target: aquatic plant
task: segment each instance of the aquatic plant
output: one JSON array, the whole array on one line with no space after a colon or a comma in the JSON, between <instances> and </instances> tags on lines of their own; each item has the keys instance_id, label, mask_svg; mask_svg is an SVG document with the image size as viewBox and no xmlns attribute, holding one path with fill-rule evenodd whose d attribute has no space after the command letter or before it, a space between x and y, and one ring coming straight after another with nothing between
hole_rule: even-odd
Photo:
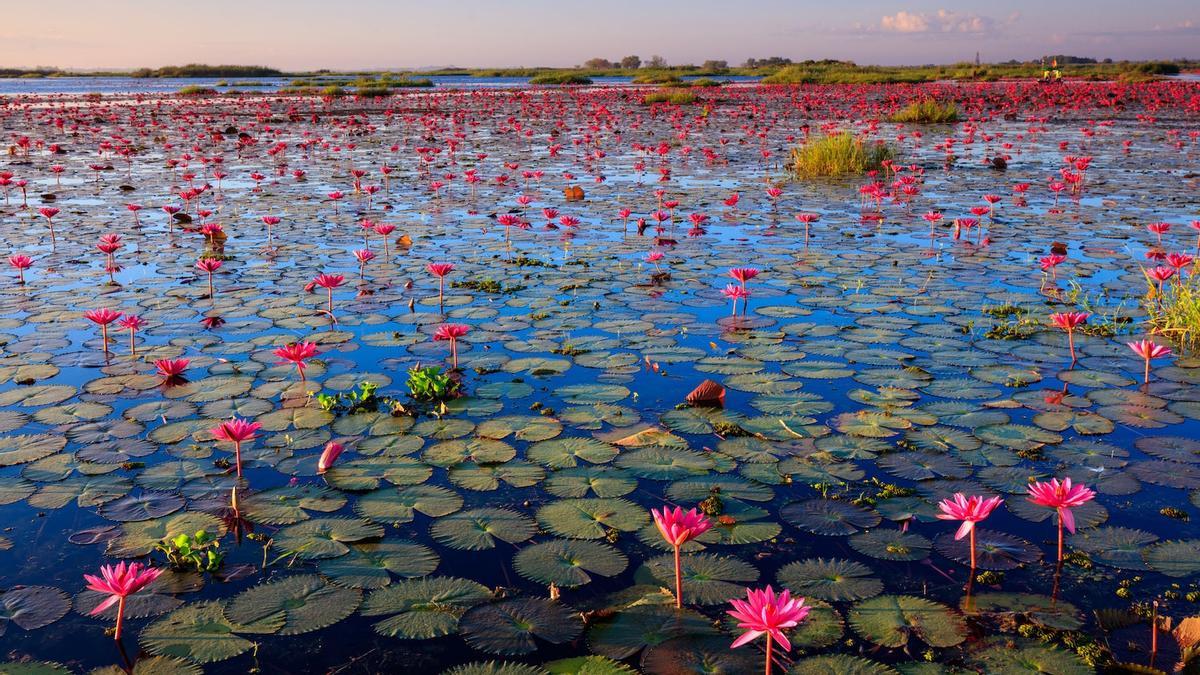
<instances>
[{"instance_id":1,"label":"aquatic plant","mask_svg":"<svg viewBox=\"0 0 1200 675\"><path fill-rule=\"evenodd\" d=\"M208 431L217 440L228 442L234 444L236 473L239 479L242 475L242 461L241 456L242 444L257 438L256 432L263 426L258 422L253 422L233 416L229 421L223 422Z\"/></svg>"},{"instance_id":2,"label":"aquatic plant","mask_svg":"<svg viewBox=\"0 0 1200 675\"><path fill-rule=\"evenodd\" d=\"M163 570L136 562L127 563L123 561L113 566L104 564L100 568L100 576L84 574L88 589L108 596L105 600L91 610L90 615L94 616L117 604L114 640L119 642L121 638L126 601L132 595L144 589L158 578Z\"/></svg>"},{"instance_id":3,"label":"aquatic plant","mask_svg":"<svg viewBox=\"0 0 1200 675\"><path fill-rule=\"evenodd\" d=\"M960 540L965 536L969 536L970 560L970 568L973 572L976 568L976 524L986 519L1004 500L1000 497L985 498L980 496L974 495L967 497L962 493L955 493L952 498L943 500L938 503L939 512L935 517L942 520L958 520L962 522L955 534L955 540Z\"/></svg>"},{"instance_id":4,"label":"aquatic plant","mask_svg":"<svg viewBox=\"0 0 1200 675\"><path fill-rule=\"evenodd\" d=\"M1054 478L1049 481L1034 482L1028 486L1028 501L1036 505L1056 509L1058 530L1057 545L1058 561L1060 565L1063 560L1063 528L1074 534L1076 529L1074 516L1071 509L1076 508L1094 499L1096 492L1082 484L1072 484L1071 478L1067 477L1061 480Z\"/></svg>"},{"instance_id":5,"label":"aquatic plant","mask_svg":"<svg viewBox=\"0 0 1200 675\"><path fill-rule=\"evenodd\" d=\"M155 545L155 550L163 554L174 569L205 573L212 573L219 570L224 561L225 553L219 550L220 544L219 538L202 529L191 535L184 533L166 538Z\"/></svg>"},{"instance_id":6,"label":"aquatic plant","mask_svg":"<svg viewBox=\"0 0 1200 675\"><path fill-rule=\"evenodd\" d=\"M208 278L208 298L215 299L214 280L214 273L222 267L222 261L216 258L199 258L195 264L196 269L206 273Z\"/></svg>"},{"instance_id":7,"label":"aquatic plant","mask_svg":"<svg viewBox=\"0 0 1200 675\"><path fill-rule=\"evenodd\" d=\"M107 357L108 351L108 325L112 323L121 317L123 313L107 308L86 311L83 316L88 320L99 326L101 330L102 344L102 351Z\"/></svg>"},{"instance_id":8,"label":"aquatic plant","mask_svg":"<svg viewBox=\"0 0 1200 675\"><path fill-rule=\"evenodd\" d=\"M1076 329L1087 322L1090 314L1085 312L1064 312L1060 313L1054 313L1049 316L1051 324L1065 331L1068 337L1068 344L1071 357L1071 363L1074 364L1078 361L1076 354L1074 343L1074 333Z\"/></svg>"},{"instance_id":9,"label":"aquatic plant","mask_svg":"<svg viewBox=\"0 0 1200 675\"><path fill-rule=\"evenodd\" d=\"M340 455L344 452L345 448L342 444L333 441L329 441L325 446L318 460L318 473L323 474L331 467Z\"/></svg>"},{"instance_id":10,"label":"aquatic plant","mask_svg":"<svg viewBox=\"0 0 1200 675\"><path fill-rule=\"evenodd\" d=\"M792 150L789 167L793 175L798 178L840 177L858 175L882 168L882 162L894 158L894 152L886 146L871 143L843 132L825 136L819 139L810 141Z\"/></svg>"},{"instance_id":11,"label":"aquatic plant","mask_svg":"<svg viewBox=\"0 0 1200 675\"><path fill-rule=\"evenodd\" d=\"M19 285L25 285L25 271L33 267L33 259L27 255L19 254L13 254L8 259L8 264L18 272L18 281Z\"/></svg>"},{"instance_id":12,"label":"aquatic plant","mask_svg":"<svg viewBox=\"0 0 1200 675\"><path fill-rule=\"evenodd\" d=\"M454 269L454 265L447 263L428 263L426 267L427 272L439 279L439 307L443 306L445 277Z\"/></svg>"},{"instance_id":13,"label":"aquatic plant","mask_svg":"<svg viewBox=\"0 0 1200 675\"><path fill-rule=\"evenodd\" d=\"M441 368L437 366L417 367L408 370L407 384L410 396L417 401L430 402L440 402L448 400L456 396L461 387L460 382L443 372Z\"/></svg>"},{"instance_id":14,"label":"aquatic plant","mask_svg":"<svg viewBox=\"0 0 1200 675\"><path fill-rule=\"evenodd\" d=\"M954 102L948 101L944 102L929 98L914 101L889 116L889 121L895 123L952 123L958 121L958 109Z\"/></svg>"},{"instance_id":15,"label":"aquatic plant","mask_svg":"<svg viewBox=\"0 0 1200 675\"><path fill-rule=\"evenodd\" d=\"M746 589L747 600L730 599L734 609L726 612L737 621L737 627L746 631L731 644L733 649L766 635L764 675L770 675L772 671L773 646L776 642L786 652L791 651L791 643L783 631L795 628L808 617L811 608L804 605L804 598L792 598L789 590L785 589L777 595L769 584L765 589Z\"/></svg>"},{"instance_id":16,"label":"aquatic plant","mask_svg":"<svg viewBox=\"0 0 1200 675\"><path fill-rule=\"evenodd\" d=\"M280 363L292 363L296 368L299 376L302 382L306 381L305 375L306 361L316 355L318 352L316 344L306 341L302 341L297 343L290 343L282 347L275 349L272 353L281 359Z\"/></svg>"},{"instance_id":17,"label":"aquatic plant","mask_svg":"<svg viewBox=\"0 0 1200 675\"><path fill-rule=\"evenodd\" d=\"M183 358L177 359L159 359L154 362L155 369L159 376L163 379L164 383L169 383L182 377L190 362L189 359Z\"/></svg>"},{"instance_id":18,"label":"aquatic plant","mask_svg":"<svg viewBox=\"0 0 1200 675\"><path fill-rule=\"evenodd\" d=\"M322 273L314 278L311 284L327 289L327 312L332 320L334 316L333 307L333 290L343 284L345 280L343 275Z\"/></svg>"},{"instance_id":19,"label":"aquatic plant","mask_svg":"<svg viewBox=\"0 0 1200 675\"><path fill-rule=\"evenodd\" d=\"M460 324L440 324L436 330L433 337L434 341L449 341L451 350L452 365L452 369L458 370L458 360L457 341L469 333L471 327Z\"/></svg>"},{"instance_id":20,"label":"aquatic plant","mask_svg":"<svg viewBox=\"0 0 1200 675\"><path fill-rule=\"evenodd\" d=\"M1149 381L1151 361L1153 359L1164 357L1171 354L1171 350L1167 347L1158 344L1150 340L1143 340L1126 343L1132 351L1144 360L1144 384L1148 385Z\"/></svg>"},{"instance_id":21,"label":"aquatic plant","mask_svg":"<svg viewBox=\"0 0 1200 675\"><path fill-rule=\"evenodd\" d=\"M675 584L675 605L677 609L683 607L683 588L681 558L681 547L710 529L713 523L704 515L693 508L686 512L677 506L674 510L664 507L660 509L652 509L651 512L655 525L663 539L673 547Z\"/></svg>"}]
</instances>

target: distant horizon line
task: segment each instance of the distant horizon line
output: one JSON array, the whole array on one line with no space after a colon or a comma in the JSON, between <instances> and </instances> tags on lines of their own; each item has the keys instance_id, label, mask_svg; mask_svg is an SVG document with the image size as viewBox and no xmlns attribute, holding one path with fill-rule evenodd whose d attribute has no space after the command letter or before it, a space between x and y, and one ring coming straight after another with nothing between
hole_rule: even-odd
<instances>
[{"instance_id":1,"label":"distant horizon line","mask_svg":"<svg viewBox=\"0 0 1200 675\"><path fill-rule=\"evenodd\" d=\"M332 68L325 67L290 69L259 63L198 63L194 62L148 66L73 66L29 65L0 65L0 71L107 73L119 74L194 66L217 68L257 68L273 70L286 75L316 73L347 74L362 72L420 72L450 70L625 70L702 69L703 63L683 63L652 67L643 62L639 68L624 68L615 63L613 68L595 68L580 64L565 66L537 65L482 65L371 66ZM975 63L975 59L967 58L952 62L896 63L860 63L851 59L807 59L778 64L759 66L764 68L827 62L847 63L862 67L887 67L912 68L950 66L965 63ZM1046 54L1043 58L1064 57L1075 59L1090 59L1097 63L1150 63L1154 62L1187 63L1200 62L1200 59L1186 57L1122 58L1080 56L1068 54ZM1021 59L1016 58L994 61L979 60L981 66L1017 63L1037 63L1043 56ZM728 69L756 67L730 63Z\"/></svg>"}]
</instances>

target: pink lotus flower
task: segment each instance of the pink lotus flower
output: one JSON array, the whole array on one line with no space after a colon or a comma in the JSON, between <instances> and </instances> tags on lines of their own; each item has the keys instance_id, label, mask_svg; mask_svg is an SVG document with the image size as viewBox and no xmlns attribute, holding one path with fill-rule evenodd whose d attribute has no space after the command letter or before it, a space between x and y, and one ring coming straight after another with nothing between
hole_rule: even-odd
<instances>
[{"instance_id":1,"label":"pink lotus flower","mask_svg":"<svg viewBox=\"0 0 1200 675\"><path fill-rule=\"evenodd\" d=\"M436 330L433 337L435 341L450 341L452 356L452 368L458 369L457 354L457 340L467 334L470 330L469 326L458 324L442 324Z\"/></svg>"},{"instance_id":2,"label":"pink lotus flower","mask_svg":"<svg viewBox=\"0 0 1200 675\"><path fill-rule=\"evenodd\" d=\"M729 271L729 276L740 282L741 286L744 288L747 282L754 278L759 274L759 270L755 268L734 268Z\"/></svg>"},{"instance_id":3,"label":"pink lotus flower","mask_svg":"<svg viewBox=\"0 0 1200 675\"><path fill-rule=\"evenodd\" d=\"M258 423L234 417L227 422L223 422L209 431L215 439L233 443L235 448L236 473L239 478L242 474L241 443L257 438L256 433L262 426Z\"/></svg>"},{"instance_id":4,"label":"pink lotus flower","mask_svg":"<svg viewBox=\"0 0 1200 675\"><path fill-rule=\"evenodd\" d=\"M935 517L944 520L962 520L961 524L955 535L955 540L959 540L966 536L970 535L970 566L973 571L976 567L975 524L986 519L1004 500L999 496L985 499L979 496L966 497L961 493L955 493L951 499L942 500L938 505L941 512Z\"/></svg>"},{"instance_id":5,"label":"pink lotus flower","mask_svg":"<svg viewBox=\"0 0 1200 675\"><path fill-rule=\"evenodd\" d=\"M318 353L315 343L305 342L292 343L274 350L272 354L284 360L279 363L285 363L289 362L294 364L302 381L306 381L305 374L305 370L306 366L305 361Z\"/></svg>"},{"instance_id":6,"label":"pink lotus flower","mask_svg":"<svg viewBox=\"0 0 1200 675\"><path fill-rule=\"evenodd\" d=\"M1029 502L1040 506L1056 509L1058 518L1058 560L1060 564L1063 559L1063 527L1073 534L1075 530L1075 521L1071 509L1080 506L1094 499L1096 493L1083 485L1074 485L1068 476L1060 481L1056 478L1046 482L1036 482L1028 486Z\"/></svg>"},{"instance_id":7,"label":"pink lotus flower","mask_svg":"<svg viewBox=\"0 0 1200 675\"><path fill-rule=\"evenodd\" d=\"M102 333L102 347L106 357L108 353L108 344L107 329L108 325L120 318L123 313L107 308L86 311L83 316L87 319L100 326Z\"/></svg>"},{"instance_id":8,"label":"pink lotus flower","mask_svg":"<svg viewBox=\"0 0 1200 675\"><path fill-rule=\"evenodd\" d=\"M127 563L123 561L114 566L104 565L100 567L100 577L85 574L84 579L88 582L87 589L110 595L89 613L93 616L102 612L114 604L118 606L114 639L120 641L126 599L146 587L158 578L162 570L154 567L144 566L138 562Z\"/></svg>"},{"instance_id":9,"label":"pink lotus flower","mask_svg":"<svg viewBox=\"0 0 1200 675\"><path fill-rule=\"evenodd\" d=\"M31 257L21 254L16 254L8 257L8 264L18 271L20 285L25 285L24 272L33 266L33 261Z\"/></svg>"},{"instance_id":10,"label":"pink lotus flower","mask_svg":"<svg viewBox=\"0 0 1200 675\"><path fill-rule=\"evenodd\" d=\"M1077 362L1076 352L1074 346L1073 335L1074 331L1077 327L1086 323L1091 314L1084 312L1067 312L1051 314L1049 317L1052 323L1067 333L1072 364Z\"/></svg>"},{"instance_id":11,"label":"pink lotus flower","mask_svg":"<svg viewBox=\"0 0 1200 675\"><path fill-rule=\"evenodd\" d=\"M318 462L318 473L324 474L333 464L336 460L345 450L344 446L336 442L331 441L326 444Z\"/></svg>"},{"instance_id":12,"label":"pink lotus flower","mask_svg":"<svg viewBox=\"0 0 1200 675\"><path fill-rule=\"evenodd\" d=\"M161 359L154 362L157 373L166 381L170 381L175 379L181 377L186 370L189 363L189 359L183 358L177 359Z\"/></svg>"},{"instance_id":13,"label":"pink lotus flower","mask_svg":"<svg viewBox=\"0 0 1200 675\"><path fill-rule=\"evenodd\" d=\"M118 321L121 327L129 331L130 347L131 355L136 355L136 351L135 334L147 325L147 321L136 315L128 315Z\"/></svg>"},{"instance_id":14,"label":"pink lotus flower","mask_svg":"<svg viewBox=\"0 0 1200 675\"><path fill-rule=\"evenodd\" d=\"M323 273L313 279L313 284L320 286L326 289L328 294L328 304L327 311L332 319L333 313L332 290L344 284L344 275L327 274Z\"/></svg>"},{"instance_id":15,"label":"pink lotus flower","mask_svg":"<svg viewBox=\"0 0 1200 675\"><path fill-rule=\"evenodd\" d=\"M682 608L682 577L680 551L684 544L712 528L712 522L695 508L685 512L679 506L672 511L664 506L661 510L652 509L651 513L657 528L665 541L673 547L676 589L675 590L676 608Z\"/></svg>"},{"instance_id":16,"label":"pink lotus flower","mask_svg":"<svg viewBox=\"0 0 1200 675\"><path fill-rule=\"evenodd\" d=\"M727 284L727 286L720 292L726 297L732 300L733 309L731 314L736 315L737 311L737 304L739 299L748 301L751 292L741 286L737 286L733 284Z\"/></svg>"},{"instance_id":17,"label":"pink lotus flower","mask_svg":"<svg viewBox=\"0 0 1200 675\"><path fill-rule=\"evenodd\" d=\"M737 648L754 640L763 635L767 635L765 670L766 675L770 675L772 664L772 644L777 641L785 651L790 651L791 645L783 631L795 627L807 618L810 608L805 606L803 598L792 598L789 591L785 590L777 595L769 585L765 589L757 590L747 589L747 600L730 599L734 609L726 612L738 621L738 627L747 631L732 643L731 648Z\"/></svg>"},{"instance_id":18,"label":"pink lotus flower","mask_svg":"<svg viewBox=\"0 0 1200 675\"><path fill-rule=\"evenodd\" d=\"M1144 360L1144 384L1148 384L1150 371L1150 363L1152 359L1160 358L1171 354L1171 349L1167 347L1160 345L1150 340L1144 340L1126 343L1135 353Z\"/></svg>"},{"instance_id":19,"label":"pink lotus flower","mask_svg":"<svg viewBox=\"0 0 1200 675\"><path fill-rule=\"evenodd\" d=\"M216 258L199 258L195 264L196 269L207 273L208 279L209 292L208 297L213 299L215 296L213 282L213 275L222 265L222 261Z\"/></svg>"},{"instance_id":20,"label":"pink lotus flower","mask_svg":"<svg viewBox=\"0 0 1200 675\"><path fill-rule=\"evenodd\" d=\"M426 269L429 273L439 278L439 308L442 304L444 295L444 279L454 268L454 264L444 263L428 263Z\"/></svg>"}]
</instances>

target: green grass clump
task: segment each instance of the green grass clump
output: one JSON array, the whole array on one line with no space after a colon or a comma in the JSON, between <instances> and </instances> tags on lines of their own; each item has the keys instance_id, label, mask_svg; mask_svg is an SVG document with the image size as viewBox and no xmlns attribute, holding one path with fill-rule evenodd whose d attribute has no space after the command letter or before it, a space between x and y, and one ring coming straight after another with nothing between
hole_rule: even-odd
<instances>
[{"instance_id":1,"label":"green grass clump","mask_svg":"<svg viewBox=\"0 0 1200 675\"><path fill-rule=\"evenodd\" d=\"M178 90L177 94L181 96L194 96L194 97L215 95L219 92L211 87L207 87L195 85L188 85Z\"/></svg>"},{"instance_id":2,"label":"green grass clump","mask_svg":"<svg viewBox=\"0 0 1200 675\"><path fill-rule=\"evenodd\" d=\"M1147 278L1148 292L1142 301L1146 312L1146 320L1152 333L1163 336L1177 344L1184 352L1195 353L1200 346L1200 283L1189 276L1183 283L1175 283L1173 279L1163 284L1163 292L1159 294L1157 282Z\"/></svg>"},{"instance_id":3,"label":"green grass clump","mask_svg":"<svg viewBox=\"0 0 1200 675\"><path fill-rule=\"evenodd\" d=\"M389 86L374 84L376 85L369 85L361 86L356 89L356 95L361 98L383 98L391 95L392 91Z\"/></svg>"},{"instance_id":4,"label":"green grass clump","mask_svg":"<svg viewBox=\"0 0 1200 675\"><path fill-rule=\"evenodd\" d=\"M694 103L696 100L696 95L690 91L682 90L661 90L663 91L651 92L643 96L643 103L647 104L660 103L669 103L673 105L682 105Z\"/></svg>"},{"instance_id":5,"label":"green grass clump","mask_svg":"<svg viewBox=\"0 0 1200 675\"><path fill-rule=\"evenodd\" d=\"M958 121L958 113L957 106L952 102L943 103L933 99L924 99L919 101L915 101L890 116L889 121L897 123L952 123Z\"/></svg>"},{"instance_id":6,"label":"green grass clump","mask_svg":"<svg viewBox=\"0 0 1200 675\"><path fill-rule=\"evenodd\" d=\"M793 174L798 178L833 177L860 175L867 171L880 169L883 161L894 158L892 149L884 145L873 144L869 145L863 140L844 132L822 137L792 149L790 167Z\"/></svg>"},{"instance_id":7,"label":"green grass clump","mask_svg":"<svg viewBox=\"0 0 1200 675\"><path fill-rule=\"evenodd\" d=\"M649 72L635 75L632 79L632 84L680 84L682 81L679 76L668 72Z\"/></svg>"},{"instance_id":8,"label":"green grass clump","mask_svg":"<svg viewBox=\"0 0 1200 675\"><path fill-rule=\"evenodd\" d=\"M537 85L585 85L592 84L592 80L588 77L579 74L558 72L560 73L543 73L535 76L530 79L530 84Z\"/></svg>"},{"instance_id":9,"label":"green grass clump","mask_svg":"<svg viewBox=\"0 0 1200 675\"><path fill-rule=\"evenodd\" d=\"M321 94L326 97L339 98L346 95L346 91L343 87L336 85L325 86L321 91Z\"/></svg>"}]
</instances>

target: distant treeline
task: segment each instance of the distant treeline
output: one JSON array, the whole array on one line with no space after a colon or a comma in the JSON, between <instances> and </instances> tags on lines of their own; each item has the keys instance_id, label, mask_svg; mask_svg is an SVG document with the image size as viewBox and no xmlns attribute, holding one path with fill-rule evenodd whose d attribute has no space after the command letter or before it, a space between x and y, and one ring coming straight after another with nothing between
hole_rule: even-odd
<instances>
[{"instance_id":1,"label":"distant treeline","mask_svg":"<svg viewBox=\"0 0 1200 675\"><path fill-rule=\"evenodd\" d=\"M434 76L497 77L531 78L540 83L584 83L595 77L631 77L637 82L656 83L678 82L683 77L755 76L776 84L804 84L923 82L942 80L987 80L1040 77L1053 59L1066 77L1092 79L1147 79L1199 69L1200 62L1187 60L1137 62L1058 55L1028 60L978 64L967 62L946 65L884 66L859 65L851 61L825 60L793 61L784 57L752 58L735 67L722 60L708 60L699 65L685 64L671 65L658 55L644 61L634 55L613 61L597 58L575 67L463 68L453 67L419 71L387 71L379 70L286 72L263 66L194 64L128 71L81 72L44 67L26 69L0 68L0 78L76 77L195 78L239 79L265 77L288 77L298 87L348 86L362 88L432 86L426 78Z\"/></svg>"},{"instance_id":2,"label":"distant treeline","mask_svg":"<svg viewBox=\"0 0 1200 675\"><path fill-rule=\"evenodd\" d=\"M128 75L135 78L220 78L253 77L279 77L285 75L282 71L272 68L261 66L223 65L189 64L181 66L167 66L156 69L144 68L132 71Z\"/></svg>"}]
</instances>

